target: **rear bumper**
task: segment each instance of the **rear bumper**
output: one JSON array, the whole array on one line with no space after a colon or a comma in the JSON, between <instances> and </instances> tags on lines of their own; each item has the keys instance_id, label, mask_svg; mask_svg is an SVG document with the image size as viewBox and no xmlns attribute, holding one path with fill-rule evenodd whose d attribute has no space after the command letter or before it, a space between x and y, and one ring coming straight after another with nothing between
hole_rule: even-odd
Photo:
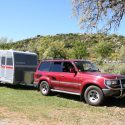
<instances>
[{"instance_id":1,"label":"rear bumper","mask_svg":"<svg viewBox=\"0 0 125 125\"><path fill-rule=\"evenodd\" d=\"M38 89L39 87L39 86L38 82L34 82L33 85L34 87Z\"/></svg>"},{"instance_id":2,"label":"rear bumper","mask_svg":"<svg viewBox=\"0 0 125 125\"><path fill-rule=\"evenodd\" d=\"M125 89L114 90L112 89L102 89L103 92L105 96L124 96L125 94Z\"/></svg>"}]
</instances>

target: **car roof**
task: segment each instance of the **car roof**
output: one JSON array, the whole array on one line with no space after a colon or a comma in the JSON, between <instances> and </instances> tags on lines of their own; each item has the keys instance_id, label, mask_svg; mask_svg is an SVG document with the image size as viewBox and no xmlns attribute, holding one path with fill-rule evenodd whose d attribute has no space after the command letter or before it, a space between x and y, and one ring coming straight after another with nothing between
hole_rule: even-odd
<instances>
[{"instance_id":1,"label":"car roof","mask_svg":"<svg viewBox=\"0 0 125 125\"><path fill-rule=\"evenodd\" d=\"M73 59L68 59L70 60L66 59L67 60L63 59L53 59L51 60L42 60L43 63L43 61L52 62L67 62L71 61L69 62L80 61L87 61L85 60Z\"/></svg>"}]
</instances>

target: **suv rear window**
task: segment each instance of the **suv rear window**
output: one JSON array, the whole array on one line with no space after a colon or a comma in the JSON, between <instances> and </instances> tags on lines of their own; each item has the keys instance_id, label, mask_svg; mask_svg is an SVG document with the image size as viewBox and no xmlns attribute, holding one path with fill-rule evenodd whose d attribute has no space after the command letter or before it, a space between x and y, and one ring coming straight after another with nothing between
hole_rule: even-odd
<instances>
[{"instance_id":1,"label":"suv rear window","mask_svg":"<svg viewBox=\"0 0 125 125\"><path fill-rule=\"evenodd\" d=\"M59 62L55 62L52 64L51 71L52 72L62 72L62 65L61 64L63 63Z\"/></svg>"},{"instance_id":2,"label":"suv rear window","mask_svg":"<svg viewBox=\"0 0 125 125\"><path fill-rule=\"evenodd\" d=\"M43 71L49 71L51 63L49 62L42 62L39 67L38 70Z\"/></svg>"}]
</instances>

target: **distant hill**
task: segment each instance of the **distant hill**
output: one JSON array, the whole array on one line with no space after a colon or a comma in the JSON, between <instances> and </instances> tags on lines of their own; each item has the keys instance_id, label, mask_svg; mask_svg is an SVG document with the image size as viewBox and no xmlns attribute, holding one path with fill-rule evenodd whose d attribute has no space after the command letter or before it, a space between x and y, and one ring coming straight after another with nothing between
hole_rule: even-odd
<instances>
[{"instance_id":1,"label":"distant hill","mask_svg":"<svg viewBox=\"0 0 125 125\"><path fill-rule=\"evenodd\" d=\"M77 58L82 59L80 58L85 58L93 60L105 60L103 59L112 60L125 60L125 37L120 35L119 36L114 34L112 35L100 34L75 34L69 33L71 34L59 34L52 36L43 36L37 35L36 37L19 41L12 43L14 42L8 43L0 43L0 49L10 49L26 51L31 51L37 53L40 60L44 58Z\"/></svg>"}]
</instances>

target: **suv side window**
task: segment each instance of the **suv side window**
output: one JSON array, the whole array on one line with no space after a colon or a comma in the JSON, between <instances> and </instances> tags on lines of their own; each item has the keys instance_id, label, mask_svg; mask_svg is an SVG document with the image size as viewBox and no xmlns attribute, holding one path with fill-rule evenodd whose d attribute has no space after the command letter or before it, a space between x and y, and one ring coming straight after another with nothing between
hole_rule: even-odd
<instances>
[{"instance_id":1,"label":"suv side window","mask_svg":"<svg viewBox=\"0 0 125 125\"><path fill-rule=\"evenodd\" d=\"M62 72L62 64L61 66L62 62L53 62L51 69L51 72Z\"/></svg>"},{"instance_id":2,"label":"suv side window","mask_svg":"<svg viewBox=\"0 0 125 125\"><path fill-rule=\"evenodd\" d=\"M72 72L69 70L73 69L75 70L75 69L71 62L64 62L63 65L63 72Z\"/></svg>"},{"instance_id":3,"label":"suv side window","mask_svg":"<svg viewBox=\"0 0 125 125\"><path fill-rule=\"evenodd\" d=\"M50 70L51 62L42 62L39 67L38 70L41 71L49 71Z\"/></svg>"}]
</instances>

